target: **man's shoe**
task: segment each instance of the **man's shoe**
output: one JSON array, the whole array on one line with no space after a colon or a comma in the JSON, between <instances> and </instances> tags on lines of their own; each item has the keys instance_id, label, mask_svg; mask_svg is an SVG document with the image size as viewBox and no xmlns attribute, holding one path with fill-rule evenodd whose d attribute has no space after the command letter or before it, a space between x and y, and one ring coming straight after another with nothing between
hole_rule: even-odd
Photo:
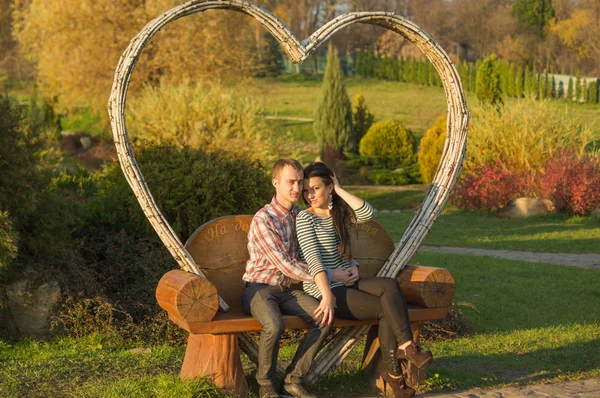
<instances>
[{"instance_id":1,"label":"man's shoe","mask_svg":"<svg viewBox=\"0 0 600 398\"><path fill-rule=\"evenodd\" d=\"M261 385L259 388L259 398L280 398L280 395L277 393L272 385Z\"/></svg>"},{"instance_id":2,"label":"man's shoe","mask_svg":"<svg viewBox=\"0 0 600 398\"><path fill-rule=\"evenodd\" d=\"M396 358L399 359L405 359L411 362L420 369L426 369L432 361L433 357L431 351L427 351L423 352L419 346L412 342L409 346L404 349L398 348Z\"/></svg>"},{"instance_id":3,"label":"man's shoe","mask_svg":"<svg viewBox=\"0 0 600 398\"><path fill-rule=\"evenodd\" d=\"M318 398L318 396L310 393L299 383L285 383L281 390L281 397L306 398Z\"/></svg>"}]
</instances>

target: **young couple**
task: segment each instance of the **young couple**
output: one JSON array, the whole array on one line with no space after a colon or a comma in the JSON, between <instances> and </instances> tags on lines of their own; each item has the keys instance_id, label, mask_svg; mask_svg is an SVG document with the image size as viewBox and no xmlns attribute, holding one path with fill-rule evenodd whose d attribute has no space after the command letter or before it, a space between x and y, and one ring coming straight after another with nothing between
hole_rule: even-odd
<instances>
[{"instance_id":1,"label":"young couple","mask_svg":"<svg viewBox=\"0 0 600 398\"><path fill-rule=\"evenodd\" d=\"M249 258L244 276L245 287L242 297L242 310L258 319L263 328L260 336L257 378L260 398L280 397L274 385L279 342L284 329L282 314L299 316L310 325L287 371L280 393L284 396L308 398L317 396L306 391L302 383L314 358L330 330L335 317L358 320L379 319L379 336L384 364L381 376L393 389L395 397L412 397L415 391L405 385L398 360L408 360L420 368L426 368L433 358L429 351L424 352L413 342L406 303L396 280L389 278L360 278L358 265L351 256L350 230L355 224L368 221L373 216L373 209L368 203L343 189L332 171L323 162L312 163L304 169L295 159L279 159L273 167L272 182L276 192L271 202L256 213L251 224L248 236ZM290 289L291 280L303 281L303 291ZM295 204L301 196L308 207L303 211Z\"/></svg>"}]
</instances>

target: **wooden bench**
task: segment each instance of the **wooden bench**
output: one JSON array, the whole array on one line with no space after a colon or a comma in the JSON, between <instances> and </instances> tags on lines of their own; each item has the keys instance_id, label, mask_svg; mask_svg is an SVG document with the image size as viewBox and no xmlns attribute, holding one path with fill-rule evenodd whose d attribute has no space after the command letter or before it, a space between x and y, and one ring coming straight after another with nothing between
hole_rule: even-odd
<instances>
[{"instance_id":1,"label":"wooden bench","mask_svg":"<svg viewBox=\"0 0 600 398\"><path fill-rule=\"evenodd\" d=\"M242 277L248 257L247 244L247 233L253 216L247 215L221 217L211 221L198 228L186 243L185 247L205 275L206 279L181 270L174 270L165 274L158 284L156 295L159 305L167 311L171 320L189 333L188 343L181 371L181 378L207 376L216 384L231 392L244 396L248 389L241 362L236 334L241 332L260 331L262 327L254 318L243 313L241 309ZM455 293L455 281L446 269L408 265L397 278L409 305L409 315L416 342L419 337L419 325L422 321L442 319L447 313ZM352 233L352 254L359 264L361 277L375 276L394 249L394 243L385 229L374 220L364 224L359 224L357 234ZM355 321L336 318L334 326L339 327L362 325L371 325L363 358L363 376L380 387L379 372L381 364L376 328L378 321ZM286 329L305 329L308 325L298 317L283 316ZM220 295L230 307L229 312L218 311L218 299ZM411 368L412 382L417 383L424 377L423 373Z\"/></svg>"}]
</instances>

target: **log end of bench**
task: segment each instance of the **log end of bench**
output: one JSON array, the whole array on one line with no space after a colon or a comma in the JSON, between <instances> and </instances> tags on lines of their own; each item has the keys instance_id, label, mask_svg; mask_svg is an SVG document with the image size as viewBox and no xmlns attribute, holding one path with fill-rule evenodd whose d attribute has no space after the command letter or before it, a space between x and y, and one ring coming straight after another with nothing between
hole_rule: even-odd
<instances>
[{"instance_id":1,"label":"log end of bench","mask_svg":"<svg viewBox=\"0 0 600 398\"><path fill-rule=\"evenodd\" d=\"M441 268L422 266L407 265L400 273L398 277L398 281L406 299L407 303L423 306L427 308L433 308L450 307L455 294L456 287L454 279L448 270Z\"/></svg>"},{"instance_id":2,"label":"log end of bench","mask_svg":"<svg viewBox=\"0 0 600 398\"><path fill-rule=\"evenodd\" d=\"M195 274L181 270L173 270L166 273L159 282L156 291L156 298L159 305L169 313L169 318L178 325L184 329L189 330L187 324L194 322L206 322L212 320L218 311L219 305L219 301L217 289L210 281Z\"/></svg>"}]
</instances>

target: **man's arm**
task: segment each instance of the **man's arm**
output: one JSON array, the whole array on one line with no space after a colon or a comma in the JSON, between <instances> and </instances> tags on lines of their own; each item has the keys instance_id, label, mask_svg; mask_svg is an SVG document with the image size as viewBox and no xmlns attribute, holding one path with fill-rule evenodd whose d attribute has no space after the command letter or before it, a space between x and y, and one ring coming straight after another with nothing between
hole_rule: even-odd
<instances>
[{"instance_id":1,"label":"man's arm","mask_svg":"<svg viewBox=\"0 0 600 398\"><path fill-rule=\"evenodd\" d=\"M254 241L258 249L268 260L272 264L287 277L297 280L307 282L313 282L313 277L309 274L307 265L302 263L291 257L287 252L282 242L279 232L270 220L260 217L255 217L253 223L256 230L254 237Z\"/></svg>"}]
</instances>

